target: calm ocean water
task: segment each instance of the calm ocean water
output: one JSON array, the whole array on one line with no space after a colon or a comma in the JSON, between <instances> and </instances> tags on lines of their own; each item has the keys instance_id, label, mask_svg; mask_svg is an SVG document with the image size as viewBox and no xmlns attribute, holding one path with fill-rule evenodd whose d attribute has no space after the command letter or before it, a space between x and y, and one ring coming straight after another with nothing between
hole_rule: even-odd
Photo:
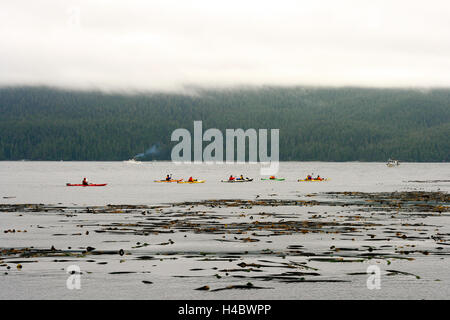
<instances>
[{"instance_id":1,"label":"calm ocean water","mask_svg":"<svg viewBox=\"0 0 450 320\"><path fill-rule=\"evenodd\" d=\"M349 162L342 163L320 162L281 162L277 177L287 178L284 182L268 181L261 181L260 164L232 164L214 165L202 164L176 165L170 162L147 162L136 164L124 162L30 162L26 161L10 162L0 162L0 199L2 203L29 203L93 205L118 204L155 204L193 200L234 198L251 199L257 195L264 196L272 194L284 199L300 193L339 191L359 191L366 192L419 190L436 191L450 191L450 183L427 183L407 182L417 180L450 180L450 163L402 163L397 167L389 168L383 163L371 163ZM153 183L154 180L163 179L170 172L173 177L187 179L191 176L207 181L203 184ZM219 182L231 174L255 178L252 183L231 184ZM66 183L80 183L84 176L92 183L109 183L106 187L92 188L66 187ZM331 180L319 183L302 183L296 181L313 172Z\"/></svg>"},{"instance_id":2,"label":"calm ocean water","mask_svg":"<svg viewBox=\"0 0 450 320\"><path fill-rule=\"evenodd\" d=\"M138 164L122 162L0 162L0 204L59 204L73 208L66 211L52 210L0 211L0 249L7 253L0 256L0 299L448 299L450 293L449 250L445 236L450 235L449 214L375 211L369 212L338 206L255 206L251 208L219 206L214 208L198 206L163 206L162 210L105 213L88 211L82 206L114 204L157 204L212 199L299 199L314 193L313 200L320 200L322 192L356 191L369 192L396 191L450 191L450 182L410 182L432 180L450 180L450 163L403 163L398 167L389 168L383 163L281 162L278 175L286 181L261 181L260 165L176 165L170 162L150 162ZM212 226L223 228L236 224L251 225L257 221L277 223L285 220L309 223L317 222L340 225L354 224L356 231L336 233L295 232L268 236L224 231L217 233L197 230L198 225L207 230ZM360 254L376 252L379 257L358 262L332 262L311 260L311 256L330 257L328 251L333 247L348 248L331 255L358 258ZM260 280L258 276L287 275L290 271L309 272L306 265L321 275L305 275L307 282L291 283ZM368 290L366 269L370 264L381 268L381 290ZM69 290L66 286L68 276L66 269L72 265L79 266L81 273L81 290ZM190 176L207 181L202 184L153 183L157 179L163 179L170 172L174 177L186 179ZM214 289L235 285L244 285L249 281L265 290L243 290L201 291L194 289L207 285ZM232 184L219 182L232 174L254 178L254 182ZM80 183L84 176L94 183L107 183L107 187L67 187L66 183ZM21 256L20 250L31 247L35 250L48 250L53 247L60 251L34 256ZM296 182L308 174L320 175L331 180L324 182ZM242 263L266 265L251 272L244 272ZM79 255L88 246L95 248L96 252L110 251L106 254ZM141 228L156 228L166 232L136 232ZM436 242L431 235L444 236L443 242ZM396 236L397 231L408 235L407 240ZM287 269L285 263L297 263L297 267ZM414 253L400 254L402 250L420 250ZM18 249L17 254L7 254L9 249ZM254 242L245 241L246 236L256 238ZM180 224L188 228L170 230ZM368 223L368 227L358 228L359 223ZM121 248L127 253L122 256L117 253ZM399 269L403 274L390 271Z\"/></svg>"}]
</instances>

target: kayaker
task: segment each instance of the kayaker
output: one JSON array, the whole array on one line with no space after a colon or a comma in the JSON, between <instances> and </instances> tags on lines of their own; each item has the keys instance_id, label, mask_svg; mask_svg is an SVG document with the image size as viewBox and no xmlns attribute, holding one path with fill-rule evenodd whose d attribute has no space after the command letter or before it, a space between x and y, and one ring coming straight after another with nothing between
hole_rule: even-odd
<instances>
[{"instance_id":1,"label":"kayaker","mask_svg":"<svg viewBox=\"0 0 450 320\"><path fill-rule=\"evenodd\" d=\"M193 182L194 181L192 175L188 180L189 182Z\"/></svg>"},{"instance_id":2,"label":"kayaker","mask_svg":"<svg viewBox=\"0 0 450 320\"><path fill-rule=\"evenodd\" d=\"M236 178L231 175L230 174L229 181L232 181L236 179Z\"/></svg>"},{"instance_id":3,"label":"kayaker","mask_svg":"<svg viewBox=\"0 0 450 320\"><path fill-rule=\"evenodd\" d=\"M306 179L307 180L312 180L312 176L310 175L308 175Z\"/></svg>"},{"instance_id":4,"label":"kayaker","mask_svg":"<svg viewBox=\"0 0 450 320\"><path fill-rule=\"evenodd\" d=\"M242 174L240 176L240 180L245 180Z\"/></svg>"},{"instance_id":5,"label":"kayaker","mask_svg":"<svg viewBox=\"0 0 450 320\"><path fill-rule=\"evenodd\" d=\"M89 185L89 184L86 177L85 177L82 182L82 185L86 185L85 186Z\"/></svg>"},{"instance_id":6,"label":"kayaker","mask_svg":"<svg viewBox=\"0 0 450 320\"><path fill-rule=\"evenodd\" d=\"M270 176L271 177L268 179L272 179L272 180L277 178L274 176Z\"/></svg>"},{"instance_id":7,"label":"kayaker","mask_svg":"<svg viewBox=\"0 0 450 320\"><path fill-rule=\"evenodd\" d=\"M167 175L166 177L166 181L168 181L172 180L170 175Z\"/></svg>"}]
</instances>

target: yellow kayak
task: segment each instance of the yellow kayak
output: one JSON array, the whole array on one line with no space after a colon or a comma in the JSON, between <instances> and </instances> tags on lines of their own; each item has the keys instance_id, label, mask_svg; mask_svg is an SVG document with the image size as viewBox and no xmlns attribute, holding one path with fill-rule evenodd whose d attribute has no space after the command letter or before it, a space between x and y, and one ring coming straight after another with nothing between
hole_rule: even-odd
<instances>
[{"instance_id":1,"label":"yellow kayak","mask_svg":"<svg viewBox=\"0 0 450 320\"><path fill-rule=\"evenodd\" d=\"M193 181L179 181L176 183L192 183L190 184L195 183L203 183L206 181L204 180L195 180Z\"/></svg>"},{"instance_id":2,"label":"yellow kayak","mask_svg":"<svg viewBox=\"0 0 450 320\"><path fill-rule=\"evenodd\" d=\"M324 181L328 181L331 179L319 179L321 180L315 179L310 180L304 179L298 179L298 182L319 182Z\"/></svg>"}]
</instances>

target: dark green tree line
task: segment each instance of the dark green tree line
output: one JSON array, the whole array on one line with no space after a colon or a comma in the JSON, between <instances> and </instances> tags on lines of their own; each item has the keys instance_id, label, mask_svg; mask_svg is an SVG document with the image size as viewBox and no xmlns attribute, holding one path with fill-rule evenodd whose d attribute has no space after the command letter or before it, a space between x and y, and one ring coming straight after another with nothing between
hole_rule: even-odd
<instances>
[{"instance_id":1,"label":"dark green tree line","mask_svg":"<svg viewBox=\"0 0 450 320\"><path fill-rule=\"evenodd\" d=\"M153 146L158 152L145 155L145 159L170 159L170 152L175 143L170 142L171 132L178 128L192 129L194 120L203 120L203 130L210 128L220 128L224 134L227 128L280 129L280 160L360 161L384 161L390 157L406 161L450 161L450 89L421 90L401 89L321 88L294 87L290 88L271 87L218 90L197 89L191 94L111 94L64 90L41 87L0 88L0 160L125 160L144 152Z\"/></svg>"}]
</instances>

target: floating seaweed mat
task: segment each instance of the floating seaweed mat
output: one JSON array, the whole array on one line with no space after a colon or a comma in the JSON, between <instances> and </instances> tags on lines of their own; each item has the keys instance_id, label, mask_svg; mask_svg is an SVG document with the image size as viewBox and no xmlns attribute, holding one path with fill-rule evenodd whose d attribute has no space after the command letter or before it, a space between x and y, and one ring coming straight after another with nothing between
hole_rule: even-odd
<instances>
[{"instance_id":1,"label":"floating seaweed mat","mask_svg":"<svg viewBox=\"0 0 450 320\"><path fill-rule=\"evenodd\" d=\"M325 262L362 262L365 260L363 259L345 259L341 257L337 258L324 258L319 257L315 258L311 258L307 259L310 261Z\"/></svg>"}]
</instances>

